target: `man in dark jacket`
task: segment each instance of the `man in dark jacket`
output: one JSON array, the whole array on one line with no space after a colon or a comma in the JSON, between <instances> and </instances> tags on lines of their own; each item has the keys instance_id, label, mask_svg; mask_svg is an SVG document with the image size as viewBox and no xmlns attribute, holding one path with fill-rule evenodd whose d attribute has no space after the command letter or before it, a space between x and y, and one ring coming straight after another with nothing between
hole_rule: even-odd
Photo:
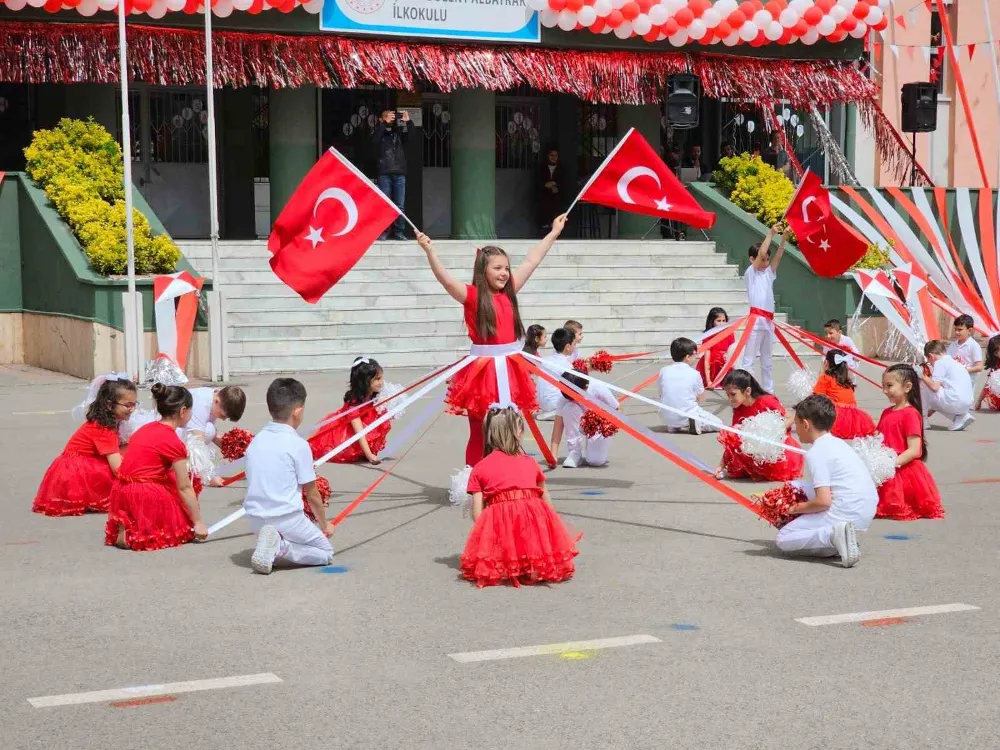
<instances>
[{"instance_id":1,"label":"man in dark jacket","mask_svg":"<svg viewBox=\"0 0 1000 750\"><path fill-rule=\"evenodd\" d=\"M374 131L373 136L378 152L377 186L402 212L405 207L406 160L404 147L409 135L408 124L410 120L407 112L403 111L398 124L395 111L383 111ZM406 221L400 215L392 225L392 239L405 240ZM385 234L379 239L388 239Z\"/></svg>"}]
</instances>

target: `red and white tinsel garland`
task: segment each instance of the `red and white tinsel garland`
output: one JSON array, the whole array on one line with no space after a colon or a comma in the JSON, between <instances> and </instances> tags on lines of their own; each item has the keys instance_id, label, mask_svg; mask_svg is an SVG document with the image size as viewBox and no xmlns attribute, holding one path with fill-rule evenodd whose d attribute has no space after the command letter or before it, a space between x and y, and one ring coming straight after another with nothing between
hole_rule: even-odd
<instances>
[{"instance_id":1,"label":"red and white tinsel garland","mask_svg":"<svg viewBox=\"0 0 1000 750\"><path fill-rule=\"evenodd\" d=\"M879 31L887 27L891 0L772 0L765 4L758 0L599 0L526 0L527 7L538 11L541 24L546 27L558 27L565 31L587 29L594 33L614 33L618 38L641 37L649 42L665 40L678 47L694 42L706 45L722 43L727 47L743 43L758 47L772 42L784 45L799 42L810 46L822 38L830 42L839 42L848 37L861 39L871 30Z\"/></svg>"}]
</instances>

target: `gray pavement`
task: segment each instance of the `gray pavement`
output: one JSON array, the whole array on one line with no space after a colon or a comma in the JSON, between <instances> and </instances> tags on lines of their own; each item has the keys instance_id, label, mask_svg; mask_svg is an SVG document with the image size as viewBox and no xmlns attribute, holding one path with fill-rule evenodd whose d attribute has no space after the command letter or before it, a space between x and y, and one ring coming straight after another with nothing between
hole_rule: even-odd
<instances>
[{"instance_id":1,"label":"gray pavement","mask_svg":"<svg viewBox=\"0 0 1000 750\"><path fill-rule=\"evenodd\" d=\"M29 511L38 480L73 428L68 410L85 395L81 381L25 368L0 369L0 422L4 449L0 462L0 565L2 585L0 748L524 748L998 748L998 531L1000 483L962 484L966 479L1000 479L996 438L1000 415L984 414L962 435L935 430L929 434L930 466L943 492L945 521L877 522L862 539L862 562L855 568L784 558L774 549L772 529L743 509L622 434L615 440L608 469L553 470L548 485L565 521L584 532L575 580L557 586L478 589L456 578L456 565L470 522L447 504L448 477L462 462L466 422L445 415L337 533L337 564L347 571L283 570L264 578L248 570L253 538L239 521L209 543L152 553L129 553L102 546L103 516L50 520ZM175 700L119 709L106 702L34 709L30 697L272 672L281 683L177 694ZM595 651L459 664L448 653L649 634L662 642ZM976 605L979 611L932 615L881 628L851 624L809 628L794 618L955 602ZM340 405L347 374L303 375L310 394L307 411L316 418ZM336 510L376 478L381 468L328 466L321 472L331 480ZM201 499L207 521L219 519L241 504L241 489L206 490ZM262 398L269 377L246 382L251 404L242 425L255 431L267 417ZM714 465L720 452L714 436L670 436L671 441ZM861 383L858 399L876 417L885 404L880 391ZM630 386L652 372L620 364L610 377ZM652 409L632 404L627 411L648 426L659 422ZM416 373L391 371L388 379L404 383ZM718 398L710 405L728 419L729 411Z\"/></svg>"}]
</instances>

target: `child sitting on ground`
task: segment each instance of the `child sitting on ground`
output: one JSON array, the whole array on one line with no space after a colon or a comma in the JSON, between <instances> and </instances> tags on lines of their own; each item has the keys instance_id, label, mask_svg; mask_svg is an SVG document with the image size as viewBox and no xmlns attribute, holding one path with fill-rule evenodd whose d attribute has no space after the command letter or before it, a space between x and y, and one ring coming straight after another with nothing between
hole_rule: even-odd
<instances>
[{"instance_id":1,"label":"child sitting on ground","mask_svg":"<svg viewBox=\"0 0 1000 750\"><path fill-rule=\"evenodd\" d=\"M246 407L246 394L241 388L234 386L227 386L217 390L207 387L188 389L192 396L191 416L186 426L177 430L178 435L183 441L190 433L201 433L206 444L214 443L219 446L222 437L216 432L216 420L239 422L243 415Z\"/></svg>"},{"instance_id":2,"label":"child sitting on ground","mask_svg":"<svg viewBox=\"0 0 1000 750\"><path fill-rule=\"evenodd\" d=\"M567 328L559 328L551 334L551 341L554 352L543 359L542 367L556 378L563 372L572 368L572 361L575 350L575 334ZM546 421L554 418L562 401L562 393L553 385L541 378L536 378L537 384L537 393L540 410L537 419Z\"/></svg>"},{"instance_id":3,"label":"child sitting on ground","mask_svg":"<svg viewBox=\"0 0 1000 750\"><path fill-rule=\"evenodd\" d=\"M942 340L928 341L923 348L929 366L921 374L921 398L927 419L937 412L950 421L948 431L961 431L975 419L970 412L973 402L973 387L971 377L968 370L947 354L947 345Z\"/></svg>"},{"instance_id":4,"label":"child sitting on ground","mask_svg":"<svg viewBox=\"0 0 1000 750\"><path fill-rule=\"evenodd\" d=\"M947 353L960 364L973 376L984 369L982 347L973 339L974 320L970 315L964 314L959 316L954 320L953 327L956 339L948 346Z\"/></svg>"},{"instance_id":5,"label":"child sitting on ground","mask_svg":"<svg viewBox=\"0 0 1000 750\"><path fill-rule=\"evenodd\" d=\"M581 425L582 419L589 407L572 399L567 394L562 394L562 401L553 428L551 446L553 456L558 456L559 448L564 431L567 439L567 456L563 464L563 468L577 468L584 463L593 467L601 467L607 464L611 438L599 434L589 437L584 434ZM566 372L560 377L585 392L588 398L608 410L617 411L619 404L609 389L601 383L592 382L571 372Z\"/></svg>"},{"instance_id":6,"label":"child sitting on ground","mask_svg":"<svg viewBox=\"0 0 1000 750\"><path fill-rule=\"evenodd\" d=\"M658 377L659 393L659 402L674 409L661 409L660 414L669 431L674 432L687 431L694 435L704 432L717 432L722 423L716 416L700 407L706 395L703 379L695 367L699 356L695 342L687 338L681 337L671 342L670 349L671 357L675 364L666 366L661 369Z\"/></svg>"},{"instance_id":7,"label":"child sitting on ground","mask_svg":"<svg viewBox=\"0 0 1000 750\"><path fill-rule=\"evenodd\" d=\"M376 360L366 357L358 357L353 363L350 373L349 390L345 393L342 407L324 418L319 428L308 440L314 459L319 459L363 430L382 416L376 407L375 401L384 385L383 370ZM391 419L385 421L328 460L337 463L358 463L363 461L377 466L381 461L379 454L385 449L387 436L391 429Z\"/></svg>"},{"instance_id":8,"label":"child sitting on ground","mask_svg":"<svg viewBox=\"0 0 1000 750\"><path fill-rule=\"evenodd\" d=\"M996 335L988 340L985 364L986 379L975 404L976 411L982 409L984 402L990 410L1000 410L1000 394L990 389L990 377L995 371L1000 370L1000 335Z\"/></svg>"},{"instance_id":9,"label":"child sitting on ground","mask_svg":"<svg viewBox=\"0 0 1000 750\"><path fill-rule=\"evenodd\" d=\"M878 493L862 459L848 444L830 433L837 415L833 402L825 396L811 395L795 406L795 429L802 442L811 445L804 459L812 482L804 487L808 501L791 506L790 512L797 517L778 530L776 541L778 548L785 552L824 557L839 555L844 568L850 568L860 559L856 532L867 530L874 516L878 502Z\"/></svg>"},{"instance_id":10,"label":"child sitting on ground","mask_svg":"<svg viewBox=\"0 0 1000 750\"><path fill-rule=\"evenodd\" d=\"M316 485L316 476L309 444L295 432L302 423L307 390L298 380L278 377L269 387L265 398L272 421L256 434L246 452L247 493L243 505L253 532L259 533L251 564L254 571L265 575L270 573L276 558L293 564L311 566L327 565L332 561L333 551L330 539L335 528L325 520L325 510ZM317 523L310 522L303 511L302 491Z\"/></svg>"},{"instance_id":11,"label":"child sitting on ground","mask_svg":"<svg viewBox=\"0 0 1000 750\"><path fill-rule=\"evenodd\" d=\"M813 390L813 394L826 396L834 403L837 413L836 420L831 430L834 436L843 440L850 440L875 434L876 427L872 417L858 407L855 392L855 384L848 369L851 358L847 353L838 349L830 349L825 354L823 364L824 372L818 378Z\"/></svg>"}]
</instances>

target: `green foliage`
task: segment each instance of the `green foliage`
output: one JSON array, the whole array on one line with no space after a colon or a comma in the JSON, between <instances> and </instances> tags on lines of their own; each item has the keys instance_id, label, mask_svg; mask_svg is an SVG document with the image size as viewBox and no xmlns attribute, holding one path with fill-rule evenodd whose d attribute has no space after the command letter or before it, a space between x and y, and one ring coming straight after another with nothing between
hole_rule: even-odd
<instances>
[{"instance_id":1,"label":"green foliage","mask_svg":"<svg viewBox=\"0 0 1000 750\"><path fill-rule=\"evenodd\" d=\"M889 251L894 245L894 240L888 240L889 249L884 249L876 243L869 244L865 254L852 268L871 270L887 269L892 267Z\"/></svg>"},{"instance_id":2,"label":"green foliage","mask_svg":"<svg viewBox=\"0 0 1000 750\"><path fill-rule=\"evenodd\" d=\"M722 159L718 168L713 174L713 179L716 185L731 202L751 214L768 227L774 226L780 222L794 194L795 188L791 180L783 174L764 162L758 157L743 154Z\"/></svg>"},{"instance_id":3,"label":"green foliage","mask_svg":"<svg viewBox=\"0 0 1000 750\"><path fill-rule=\"evenodd\" d=\"M107 130L90 119L86 122L63 118L53 130L37 130L24 153L27 161L26 171L33 180L41 186L60 215L72 229L96 272L103 275L120 275L127 272L126 220L124 198L122 154L118 144ZM176 269L181 252L166 235L152 237L147 219L133 208L135 263L136 274L170 273Z\"/></svg>"}]
</instances>

